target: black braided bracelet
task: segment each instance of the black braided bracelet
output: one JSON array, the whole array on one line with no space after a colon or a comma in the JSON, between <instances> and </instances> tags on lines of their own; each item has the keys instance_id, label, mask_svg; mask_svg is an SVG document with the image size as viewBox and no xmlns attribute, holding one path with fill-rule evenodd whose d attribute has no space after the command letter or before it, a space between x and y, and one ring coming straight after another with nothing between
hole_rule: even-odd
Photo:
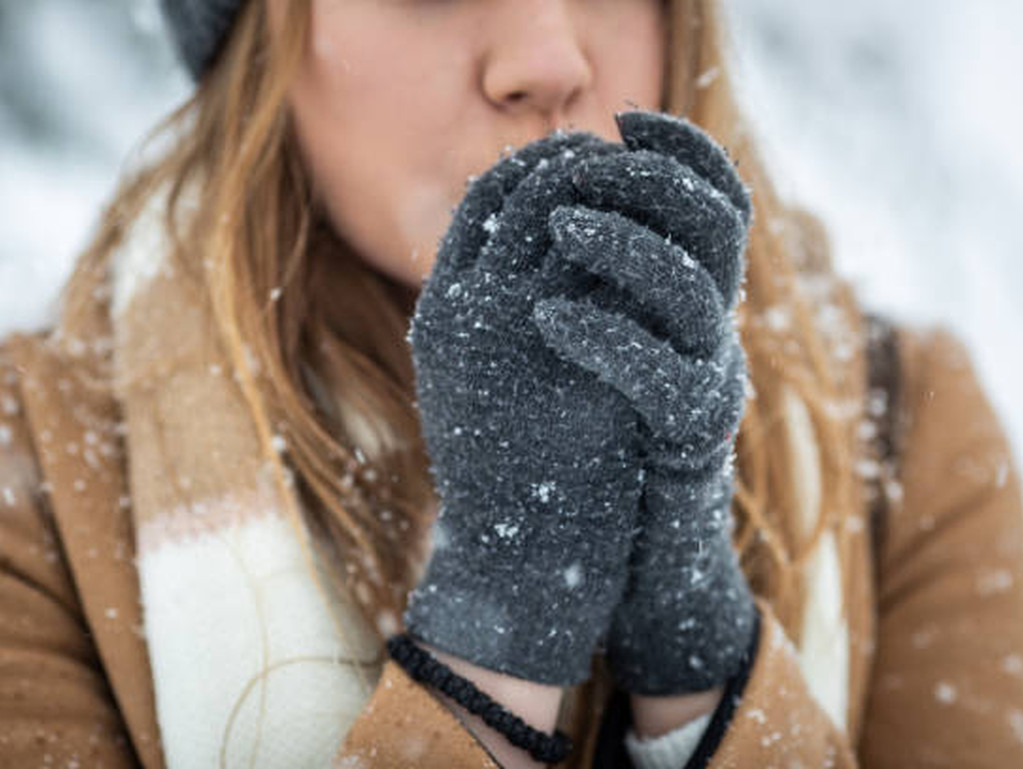
<instances>
[{"instance_id":1,"label":"black braided bracelet","mask_svg":"<svg viewBox=\"0 0 1023 769\"><path fill-rule=\"evenodd\" d=\"M457 702L469 712L480 716L487 725L502 733L510 743L529 752L532 757L538 761L550 764L561 762L572 752L572 740L562 731L556 729L552 736L533 728L481 691L470 681L458 675L426 650L416 644L407 632L390 637L387 641L388 654L415 680L434 687Z\"/></svg>"}]
</instances>

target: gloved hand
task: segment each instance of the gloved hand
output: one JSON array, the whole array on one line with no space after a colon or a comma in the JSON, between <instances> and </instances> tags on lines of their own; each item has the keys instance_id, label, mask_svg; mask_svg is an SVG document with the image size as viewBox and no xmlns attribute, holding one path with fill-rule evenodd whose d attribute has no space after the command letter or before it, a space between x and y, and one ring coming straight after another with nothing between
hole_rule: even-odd
<instances>
[{"instance_id":1,"label":"gloved hand","mask_svg":"<svg viewBox=\"0 0 1023 769\"><path fill-rule=\"evenodd\" d=\"M743 271L752 202L725 152L697 126L668 115L634 111L617 117L628 152L582 160L573 181L583 203L554 211L557 254L605 281L586 298L543 300L539 305L542 332L554 350L620 391L639 413L646 477L627 591L614 614L606 652L610 670L622 688L637 694L660 695L707 690L733 676L749 649L756 619L752 595L731 543L734 439L743 413L747 374L745 357L734 322L734 309Z\"/></svg>"},{"instance_id":2,"label":"gloved hand","mask_svg":"<svg viewBox=\"0 0 1023 769\"><path fill-rule=\"evenodd\" d=\"M617 391L557 355L544 342L532 317L537 299L569 287L569 272L546 265L551 239L547 217L556 206L577 202L570 171L585 157L609 157L627 150L590 134L557 134L529 145L474 180L439 248L437 262L418 299L409 334L416 376L417 402L440 505L432 531L434 548L420 582L410 594L403 623L413 637L486 668L541 683L571 685L589 678L592 654L626 585L629 549L642 486L636 413Z\"/></svg>"}]
</instances>

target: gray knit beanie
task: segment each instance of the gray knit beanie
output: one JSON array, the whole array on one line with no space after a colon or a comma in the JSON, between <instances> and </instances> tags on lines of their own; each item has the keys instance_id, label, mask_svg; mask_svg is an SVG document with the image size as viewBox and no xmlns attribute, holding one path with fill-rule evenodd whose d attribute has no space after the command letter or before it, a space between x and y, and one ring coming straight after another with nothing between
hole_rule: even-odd
<instances>
[{"instance_id":1,"label":"gray knit beanie","mask_svg":"<svg viewBox=\"0 0 1023 769\"><path fill-rule=\"evenodd\" d=\"M242 5L243 0L161 0L162 11L182 62L186 65L194 81L198 81L215 59L227 36Z\"/></svg>"}]
</instances>

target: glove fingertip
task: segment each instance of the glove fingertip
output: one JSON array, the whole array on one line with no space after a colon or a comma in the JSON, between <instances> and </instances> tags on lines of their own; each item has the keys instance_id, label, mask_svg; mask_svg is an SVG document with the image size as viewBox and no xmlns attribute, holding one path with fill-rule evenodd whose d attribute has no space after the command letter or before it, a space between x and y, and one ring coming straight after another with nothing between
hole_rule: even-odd
<instances>
[{"instance_id":1,"label":"glove fingertip","mask_svg":"<svg viewBox=\"0 0 1023 769\"><path fill-rule=\"evenodd\" d=\"M670 113L639 110L622 112L615 118L626 146L633 151L643 148L665 151L678 141L678 133L691 136L697 127L692 123L684 118Z\"/></svg>"},{"instance_id":2,"label":"glove fingertip","mask_svg":"<svg viewBox=\"0 0 1023 769\"><path fill-rule=\"evenodd\" d=\"M682 164L692 166L700 175L706 175L711 183L725 193L740 213L744 226L748 227L753 219L752 191L738 173L738 164L729 151L704 128L684 117L662 112L632 111L617 114L615 117L625 145L631 151L649 150L673 156ZM711 155L719 155L718 162L710 160Z\"/></svg>"}]
</instances>

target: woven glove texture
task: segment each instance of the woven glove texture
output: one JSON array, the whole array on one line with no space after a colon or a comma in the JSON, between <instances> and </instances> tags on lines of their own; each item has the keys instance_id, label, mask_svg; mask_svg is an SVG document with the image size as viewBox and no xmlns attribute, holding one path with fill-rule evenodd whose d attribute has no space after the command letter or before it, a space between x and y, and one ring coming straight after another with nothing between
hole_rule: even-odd
<instances>
[{"instance_id":1,"label":"woven glove texture","mask_svg":"<svg viewBox=\"0 0 1023 769\"><path fill-rule=\"evenodd\" d=\"M570 685L589 678L593 653L625 588L630 544L642 488L637 415L619 393L589 372L561 358L545 344L533 318L536 301L557 292L577 290L570 270L552 269L547 263L552 242L550 214L557 207L579 201L570 173L585 158L609 157L626 149L588 134L558 132L523 148L473 181L442 241L436 263L418 299L409 334L416 375L417 401L440 506L433 528L433 549L422 579L410 595L403 622L413 637L487 668L542 683ZM577 268L578 285L592 285Z\"/></svg>"},{"instance_id":2,"label":"woven glove texture","mask_svg":"<svg viewBox=\"0 0 1023 769\"><path fill-rule=\"evenodd\" d=\"M615 612L607 644L608 665L621 686L637 694L673 694L709 689L736 673L751 643L756 607L731 542L734 440L743 412L747 378L746 361L734 320L752 209L750 198L724 151L696 125L667 115L635 111L618 117L627 152L583 160L572 178L583 202L556 210L556 255L600 277L604 284L582 297L545 299L537 306L542 332L553 349L622 393L642 419L640 426L645 483L626 592Z\"/></svg>"}]
</instances>

